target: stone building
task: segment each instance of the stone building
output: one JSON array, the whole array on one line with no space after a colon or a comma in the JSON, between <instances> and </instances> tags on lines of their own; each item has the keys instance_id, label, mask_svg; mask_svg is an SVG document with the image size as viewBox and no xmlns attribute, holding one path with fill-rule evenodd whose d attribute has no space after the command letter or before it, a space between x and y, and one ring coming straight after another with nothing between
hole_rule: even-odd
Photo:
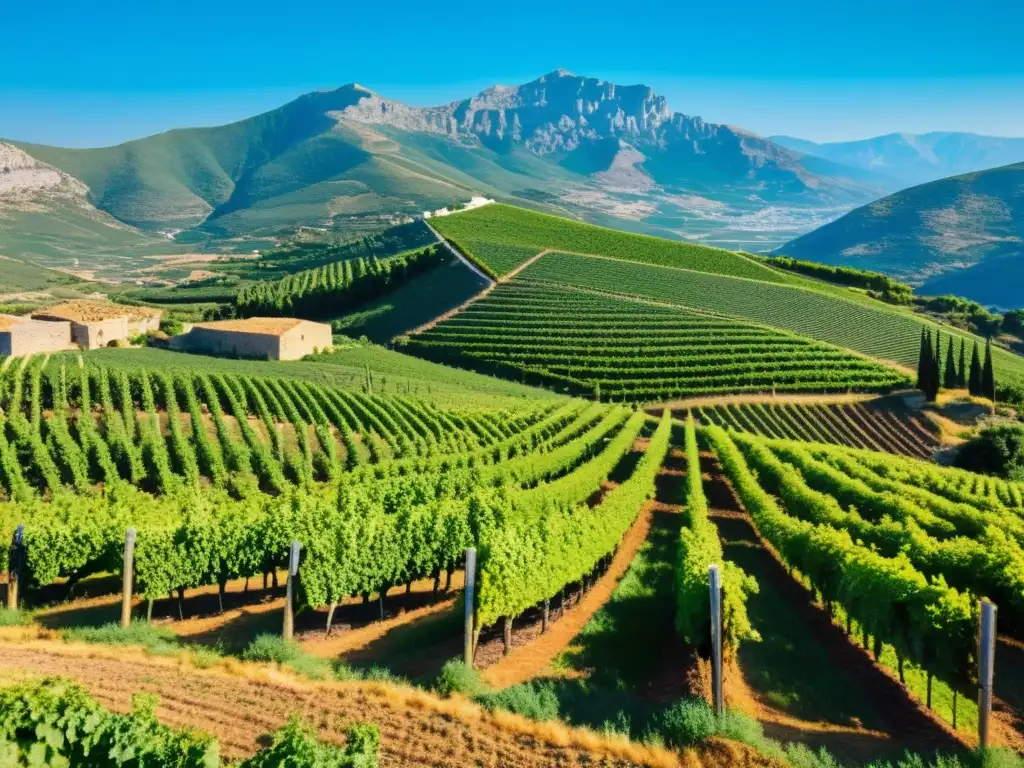
<instances>
[{"instance_id":1,"label":"stone building","mask_svg":"<svg viewBox=\"0 0 1024 768\"><path fill-rule=\"evenodd\" d=\"M82 300L72 300L33 312L31 318L42 321L70 323L71 340L86 350L107 346L118 340L126 340L146 332L158 330L161 312L150 308L116 304L108 301Z\"/></svg>"},{"instance_id":2,"label":"stone building","mask_svg":"<svg viewBox=\"0 0 1024 768\"><path fill-rule=\"evenodd\" d=\"M71 335L71 324L66 321L47 322L19 316L0 315L0 356L20 356L38 353L59 351L72 348Z\"/></svg>"},{"instance_id":3,"label":"stone building","mask_svg":"<svg viewBox=\"0 0 1024 768\"><path fill-rule=\"evenodd\" d=\"M325 324L294 318L255 318L198 323L184 328L186 332L171 339L170 346L175 349L247 358L278 360L297 360L309 354L331 348L332 342L331 326Z\"/></svg>"}]
</instances>

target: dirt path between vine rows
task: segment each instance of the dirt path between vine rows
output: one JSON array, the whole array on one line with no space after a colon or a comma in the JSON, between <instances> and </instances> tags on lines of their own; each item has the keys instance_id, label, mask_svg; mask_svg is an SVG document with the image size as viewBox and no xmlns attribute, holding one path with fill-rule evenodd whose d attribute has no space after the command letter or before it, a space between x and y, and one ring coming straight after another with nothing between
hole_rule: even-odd
<instances>
[{"instance_id":1,"label":"dirt path between vine rows","mask_svg":"<svg viewBox=\"0 0 1024 768\"><path fill-rule=\"evenodd\" d=\"M259 737L283 724L291 713L298 713L318 728L320 738L335 743L343 742L342 730L355 722L374 722L381 730L381 767L386 768L463 768L467 766L490 766L506 768L652 766L656 768L726 768L736 766L773 768L777 764L740 744L713 739L699 753L692 751L680 755L552 722L540 723L507 713L490 713L460 698L444 700L417 689L365 682L317 683L296 678L268 666L227 662L213 669L198 670L184 657L149 657L141 649L89 646L37 641L30 643L0 643L0 685L41 676L58 676L79 682L100 704L117 711L128 711L135 691L158 695L157 717L168 726L197 728L219 738L223 758L239 759L257 750Z\"/></svg>"}]
</instances>

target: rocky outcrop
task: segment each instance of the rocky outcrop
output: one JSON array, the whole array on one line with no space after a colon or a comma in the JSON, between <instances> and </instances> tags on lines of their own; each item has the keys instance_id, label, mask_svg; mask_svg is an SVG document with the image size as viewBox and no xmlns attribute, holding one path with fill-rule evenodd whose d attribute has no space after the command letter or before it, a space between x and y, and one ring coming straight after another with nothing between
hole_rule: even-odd
<instances>
[{"instance_id":1,"label":"rocky outcrop","mask_svg":"<svg viewBox=\"0 0 1024 768\"><path fill-rule=\"evenodd\" d=\"M37 160L11 144L0 142L0 201L8 203L28 202L43 197L55 196L84 198L88 191L86 185L71 176Z\"/></svg>"},{"instance_id":2,"label":"rocky outcrop","mask_svg":"<svg viewBox=\"0 0 1024 768\"><path fill-rule=\"evenodd\" d=\"M622 150L626 151L634 169L632 186L643 176L660 184L674 185L694 181L783 185L811 190L821 186L819 178L801 165L798 154L759 136L670 110L665 98L644 85L621 86L594 78L580 77L561 69L520 86L493 86L472 97L440 107L421 108L386 99L366 90L356 103L329 114L335 120L445 135L448 139L481 144L492 149L522 148L560 162L579 152L584 159L571 158L566 165L588 175L609 173L621 182Z\"/></svg>"}]
</instances>

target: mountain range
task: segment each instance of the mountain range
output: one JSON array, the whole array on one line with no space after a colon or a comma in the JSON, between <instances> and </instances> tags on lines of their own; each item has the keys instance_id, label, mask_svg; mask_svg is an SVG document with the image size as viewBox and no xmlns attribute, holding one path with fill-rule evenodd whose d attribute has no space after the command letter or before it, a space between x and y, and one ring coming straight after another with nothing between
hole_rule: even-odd
<instances>
[{"instance_id":1,"label":"mountain range","mask_svg":"<svg viewBox=\"0 0 1024 768\"><path fill-rule=\"evenodd\" d=\"M0 252L59 264L78 257L101 271L117 272L139 254L166 253L182 248L243 247L247 238L285 235L305 226L362 235L421 212L483 195L632 230L765 249L884 192L888 180L873 171L798 151L740 129L671 111L663 97L644 85L623 86L558 70L521 86L495 86L469 98L438 107L415 107L387 98L357 84L307 94L275 110L225 126L175 130L108 148L70 149L19 142L0 142Z\"/></svg>"},{"instance_id":2,"label":"mountain range","mask_svg":"<svg viewBox=\"0 0 1024 768\"><path fill-rule=\"evenodd\" d=\"M1024 172L1024 162L970 173L914 186L854 210L839 219L798 238L777 251L793 257L884 272L916 285L922 294L957 294L1000 309L1024 307Z\"/></svg>"},{"instance_id":3,"label":"mountain range","mask_svg":"<svg viewBox=\"0 0 1024 768\"><path fill-rule=\"evenodd\" d=\"M923 134L894 133L858 141L819 143L782 135L769 137L773 142L794 151L872 173L881 181L887 180L891 191L943 178L1024 161L1024 138L995 137L961 132L931 132Z\"/></svg>"}]
</instances>

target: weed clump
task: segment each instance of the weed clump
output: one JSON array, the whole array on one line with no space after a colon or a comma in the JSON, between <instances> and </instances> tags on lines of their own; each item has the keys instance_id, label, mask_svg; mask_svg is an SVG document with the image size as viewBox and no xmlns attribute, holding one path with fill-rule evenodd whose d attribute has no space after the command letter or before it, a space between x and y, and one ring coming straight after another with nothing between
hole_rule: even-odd
<instances>
[{"instance_id":1,"label":"weed clump","mask_svg":"<svg viewBox=\"0 0 1024 768\"><path fill-rule=\"evenodd\" d=\"M472 698L487 693L487 687L477 669L467 665L461 659L452 659L444 664L433 686L436 693L446 699L456 692L468 698Z\"/></svg>"},{"instance_id":2,"label":"weed clump","mask_svg":"<svg viewBox=\"0 0 1024 768\"><path fill-rule=\"evenodd\" d=\"M329 661L304 652L299 645L293 641L285 640L277 635L264 633L257 636L241 653L241 659L249 661L276 663L305 677L315 680L324 680L334 677L334 671Z\"/></svg>"},{"instance_id":3,"label":"weed clump","mask_svg":"<svg viewBox=\"0 0 1024 768\"><path fill-rule=\"evenodd\" d=\"M93 644L126 645L138 645L143 647L150 653L156 655L164 655L178 652L182 647L178 637L170 629L142 621L133 621L125 628L113 622L96 627L81 627L65 629L62 633L63 639L70 642L81 642Z\"/></svg>"},{"instance_id":4,"label":"weed clump","mask_svg":"<svg viewBox=\"0 0 1024 768\"><path fill-rule=\"evenodd\" d=\"M0 627L29 626L33 620L33 613L22 609L12 609L0 608Z\"/></svg>"},{"instance_id":5,"label":"weed clump","mask_svg":"<svg viewBox=\"0 0 1024 768\"><path fill-rule=\"evenodd\" d=\"M497 692L479 695L475 698L482 706L491 711L500 709L524 716L537 721L555 720L559 718L560 706L558 695L551 684L544 682L529 682L512 686Z\"/></svg>"}]
</instances>

